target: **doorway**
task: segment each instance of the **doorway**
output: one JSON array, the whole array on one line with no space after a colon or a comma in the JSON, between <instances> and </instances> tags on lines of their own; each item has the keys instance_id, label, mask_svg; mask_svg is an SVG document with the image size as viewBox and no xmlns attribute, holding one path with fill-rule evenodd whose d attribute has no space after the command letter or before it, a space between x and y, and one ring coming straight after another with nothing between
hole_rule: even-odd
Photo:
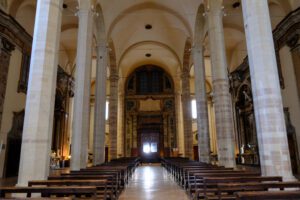
<instances>
[{"instance_id":1,"label":"doorway","mask_svg":"<svg viewBox=\"0 0 300 200\"><path fill-rule=\"evenodd\" d=\"M160 143L159 132L143 132L141 133L140 134L139 151L141 158L142 162L152 163L157 162L159 162L159 157L160 157L159 153L161 148L160 147Z\"/></svg>"},{"instance_id":2,"label":"doorway","mask_svg":"<svg viewBox=\"0 0 300 200\"><path fill-rule=\"evenodd\" d=\"M6 159L5 166L5 172L4 176L7 178L8 177L14 177L18 176L20 158L21 150L22 137L24 118L25 113L23 109L22 111L18 112L14 112L13 123L12 127L8 134L7 141Z\"/></svg>"}]
</instances>

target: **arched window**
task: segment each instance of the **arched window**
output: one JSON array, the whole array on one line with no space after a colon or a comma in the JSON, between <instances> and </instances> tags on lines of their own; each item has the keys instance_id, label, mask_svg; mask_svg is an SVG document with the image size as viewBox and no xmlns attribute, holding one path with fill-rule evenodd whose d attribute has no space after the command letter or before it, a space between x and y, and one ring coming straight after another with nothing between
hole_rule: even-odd
<instances>
[{"instance_id":1,"label":"arched window","mask_svg":"<svg viewBox=\"0 0 300 200\"><path fill-rule=\"evenodd\" d=\"M106 106L105 115L105 119L108 120L109 112L109 103L110 102L106 101Z\"/></svg>"},{"instance_id":2,"label":"arched window","mask_svg":"<svg viewBox=\"0 0 300 200\"><path fill-rule=\"evenodd\" d=\"M197 117L197 108L196 101L194 98L191 102L192 117L194 119L198 118Z\"/></svg>"},{"instance_id":3,"label":"arched window","mask_svg":"<svg viewBox=\"0 0 300 200\"><path fill-rule=\"evenodd\" d=\"M143 95L150 94L168 93L172 93L173 89L173 84L168 74L162 69L156 66L150 65L146 65L136 69L129 77L127 82L127 86L126 90L127 94Z\"/></svg>"}]
</instances>

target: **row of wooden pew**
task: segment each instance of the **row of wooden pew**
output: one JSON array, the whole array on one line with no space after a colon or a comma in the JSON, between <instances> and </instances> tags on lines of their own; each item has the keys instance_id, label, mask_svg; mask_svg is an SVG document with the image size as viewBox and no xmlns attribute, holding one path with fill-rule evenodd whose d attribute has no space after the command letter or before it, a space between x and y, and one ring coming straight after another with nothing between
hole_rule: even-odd
<instances>
[{"instance_id":1,"label":"row of wooden pew","mask_svg":"<svg viewBox=\"0 0 300 200\"><path fill-rule=\"evenodd\" d=\"M118 199L119 195L124 188L136 168L140 162L140 158L121 158L113 160L107 163L96 166L85 168L78 171L71 171L67 173L62 173L59 175L53 176L49 176L47 180L35 180L29 181L27 187L0 187L0 199L7 198L11 198L11 194L18 193L26 194L27 198L30 198L34 193L40 194L41 198L47 198L54 197L60 199L61 197L80 198L89 199L114 200Z\"/></svg>"},{"instance_id":2,"label":"row of wooden pew","mask_svg":"<svg viewBox=\"0 0 300 200\"><path fill-rule=\"evenodd\" d=\"M222 166L218 166L189 160L186 158L164 158L161 162L162 166L169 172L177 183L185 189L192 199L196 199L219 200L223 199L230 200L271 200L275 199L286 200L300 200L300 182L298 181L283 182L282 176L261 176L261 174L257 172L242 170L238 170L231 168L226 168Z\"/></svg>"}]
</instances>

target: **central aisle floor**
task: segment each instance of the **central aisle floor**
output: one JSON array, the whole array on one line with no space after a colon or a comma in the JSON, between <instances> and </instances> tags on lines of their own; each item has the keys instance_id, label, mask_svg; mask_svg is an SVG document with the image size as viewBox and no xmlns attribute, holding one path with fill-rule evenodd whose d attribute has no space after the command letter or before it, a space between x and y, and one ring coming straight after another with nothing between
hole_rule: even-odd
<instances>
[{"instance_id":1,"label":"central aisle floor","mask_svg":"<svg viewBox=\"0 0 300 200\"><path fill-rule=\"evenodd\" d=\"M172 180L171 176L167 172L165 169L158 165L145 165L137 168L132 178L129 182L125 189L120 196L119 200L189 200L189 199L185 192L182 188L178 186L176 182Z\"/></svg>"}]
</instances>

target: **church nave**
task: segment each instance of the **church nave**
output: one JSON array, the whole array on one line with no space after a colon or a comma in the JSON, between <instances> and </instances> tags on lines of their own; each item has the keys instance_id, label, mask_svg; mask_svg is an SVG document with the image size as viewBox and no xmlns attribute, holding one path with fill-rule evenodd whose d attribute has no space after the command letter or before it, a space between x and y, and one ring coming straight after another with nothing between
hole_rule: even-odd
<instances>
[{"instance_id":1,"label":"church nave","mask_svg":"<svg viewBox=\"0 0 300 200\"><path fill-rule=\"evenodd\" d=\"M180 188L167 172L167 171L157 164L150 165L146 165L138 167L130 180L128 185L120 196L118 200L128 200L126 199L135 200L153 200L151 199L160 200L170 199L175 200L187 200L189 199L187 195L184 190Z\"/></svg>"}]
</instances>

